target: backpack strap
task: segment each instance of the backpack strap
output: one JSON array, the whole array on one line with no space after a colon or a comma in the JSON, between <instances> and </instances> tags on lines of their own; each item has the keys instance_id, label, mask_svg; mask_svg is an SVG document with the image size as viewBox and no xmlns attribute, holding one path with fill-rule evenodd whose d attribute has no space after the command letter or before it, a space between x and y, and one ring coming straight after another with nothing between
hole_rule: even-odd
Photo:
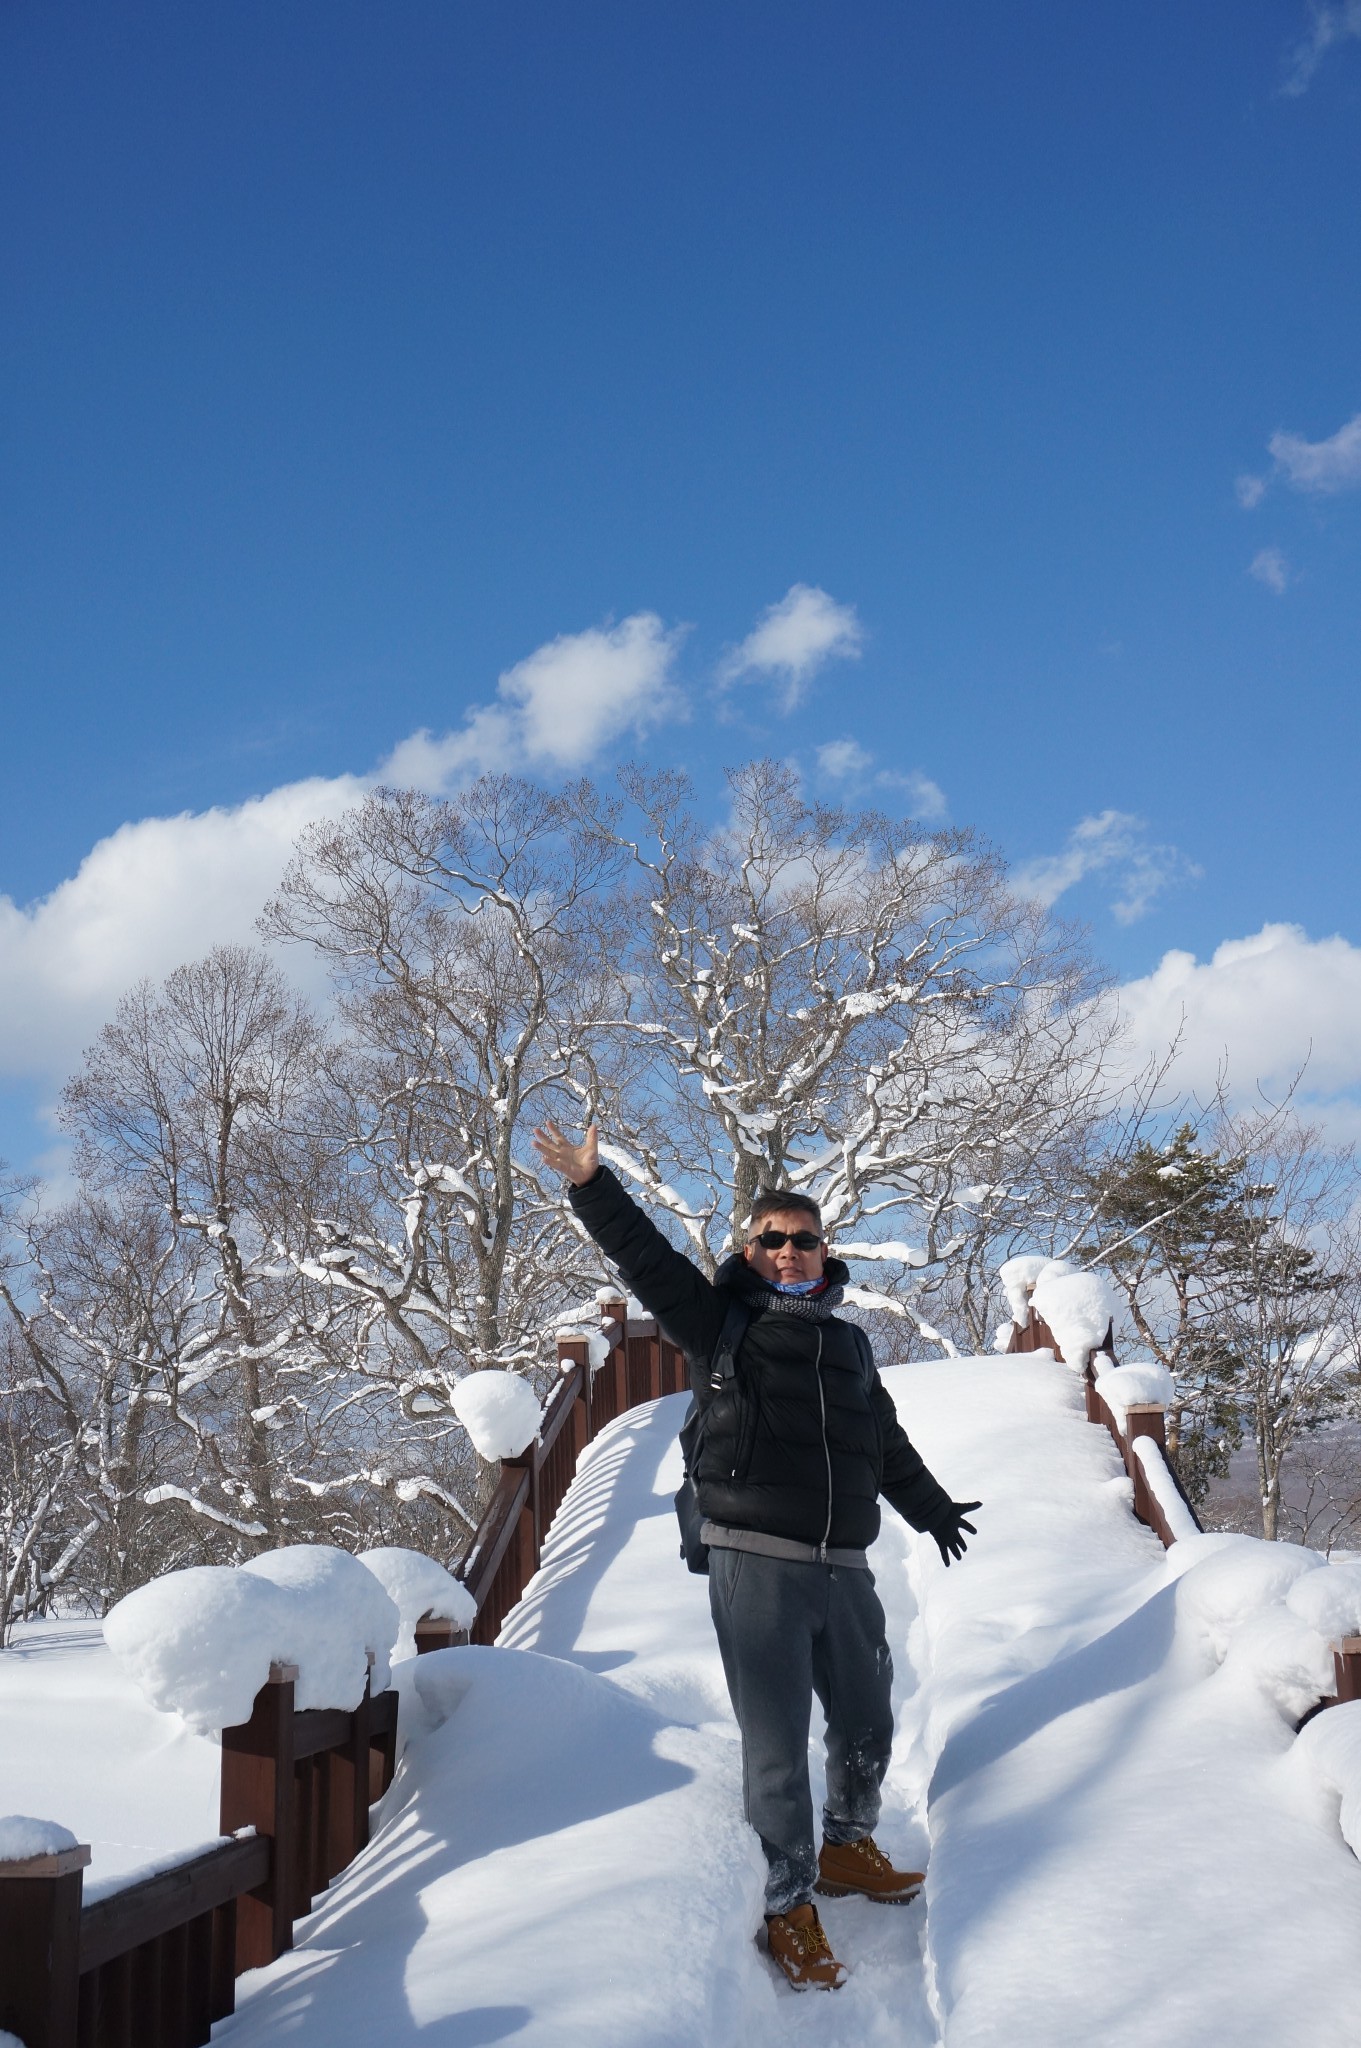
<instances>
[{"instance_id":1,"label":"backpack strap","mask_svg":"<svg viewBox=\"0 0 1361 2048\"><path fill-rule=\"evenodd\" d=\"M734 1298L729 1303L711 1361L709 1388L717 1394L735 1375L735 1357L752 1317L752 1311ZM706 1430L710 1411L707 1401L702 1411L692 1396L679 1432L687 1481L697 1465Z\"/></svg>"},{"instance_id":2,"label":"backpack strap","mask_svg":"<svg viewBox=\"0 0 1361 2048\"><path fill-rule=\"evenodd\" d=\"M717 1393L735 1374L735 1359L752 1317L752 1312L740 1299L734 1298L729 1302L711 1363L710 1386Z\"/></svg>"}]
</instances>

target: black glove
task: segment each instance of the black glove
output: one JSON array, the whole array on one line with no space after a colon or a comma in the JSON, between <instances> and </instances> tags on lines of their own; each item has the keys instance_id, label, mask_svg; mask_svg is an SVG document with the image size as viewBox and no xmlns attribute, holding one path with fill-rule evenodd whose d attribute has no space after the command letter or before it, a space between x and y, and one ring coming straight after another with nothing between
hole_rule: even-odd
<instances>
[{"instance_id":1,"label":"black glove","mask_svg":"<svg viewBox=\"0 0 1361 2048\"><path fill-rule=\"evenodd\" d=\"M944 1565L948 1568L953 1558L961 1558L967 1549L962 1532L976 1533L975 1525L965 1518L969 1513L982 1506L980 1501L961 1503L951 1503L949 1510L929 1530L939 1548Z\"/></svg>"}]
</instances>

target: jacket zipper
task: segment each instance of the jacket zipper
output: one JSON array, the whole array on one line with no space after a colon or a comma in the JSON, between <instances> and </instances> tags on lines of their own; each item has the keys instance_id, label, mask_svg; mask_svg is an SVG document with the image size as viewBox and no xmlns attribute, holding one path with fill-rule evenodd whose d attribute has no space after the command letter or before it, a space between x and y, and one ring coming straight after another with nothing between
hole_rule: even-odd
<instances>
[{"instance_id":1,"label":"jacket zipper","mask_svg":"<svg viewBox=\"0 0 1361 2048\"><path fill-rule=\"evenodd\" d=\"M815 1358L815 1372L819 1396L822 1439L827 1475L827 1512L823 1538L819 1548L820 1561L827 1562L827 1547L831 1531L833 1507L832 1486L832 1470L827 1432L827 1422L824 1385L820 1370L823 1345L823 1330L820 1322L816 1325L817 1347Z\"/></svg>"}]
</instances>

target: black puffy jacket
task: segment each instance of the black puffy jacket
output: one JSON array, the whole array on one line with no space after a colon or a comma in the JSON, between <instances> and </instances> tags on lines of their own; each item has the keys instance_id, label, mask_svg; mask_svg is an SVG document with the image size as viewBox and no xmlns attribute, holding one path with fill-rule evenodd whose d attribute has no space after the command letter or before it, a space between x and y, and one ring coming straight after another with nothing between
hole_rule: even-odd
<instances>
[{"instance_id":1,"label":"black puffy jacket","mask_svg":"<svg viewBox=\"0 0 1361 2048\"><path fill-rule=\"evenodd\" d=\"M908 1440L876 1370L869 1375L853 1327L832 1315L848 1275L840 1260L827 1261L828 1290L815 1297L785 1297L766 1286L739 1254L726 1259L712 1282L666 1240L606 1167L590 1182L571 1191L572 1208L670 1340L685 1353L697 1402L711 1406L696 1483L700 1511L715 1522L799 1541L847 1548L866 1548L878 1534L881 1493L918 1530L926 1530L948 1512L952 1502ZM754 1312L739 1350L735 1378L718 1394L709 1387L712 1356L734 1291Z\"/></svg>"}]
</instances>

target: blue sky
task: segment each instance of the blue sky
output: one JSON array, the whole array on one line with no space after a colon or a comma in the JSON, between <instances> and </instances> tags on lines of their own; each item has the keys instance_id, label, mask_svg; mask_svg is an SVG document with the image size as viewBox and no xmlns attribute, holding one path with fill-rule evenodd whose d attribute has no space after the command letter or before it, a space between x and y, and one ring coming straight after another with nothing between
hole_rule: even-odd
<instances>
[{"instance_id":1,"label":"blue sky","mask_svg":"<svg viewBox=\"0 0 1361 2048\"><path fill-rule=\"evenodd\" d=\"M1279 1075L1313 1046L1318 1093L1350 1100L1361 1086L1361 930L1355 876L1361 528L1361 382L1361 0L1208 0L1199 7L983 4L453 4L22 5L0 7L0 681L5 713L0 902L0 1151L24 1163L53 1142L41 1109L124 982L249 923L282 824L338 804L415 732L464 735L439 761L487 758L487 706L501 757L540 773L637 754L687 764L713 793L722 764L766 749L797 757L813 786L973 823L1092 931L1153 1035L1179 1002L1205 1011L1204 1060L1223 1037L1240 1074ZM544 736L556 705L581 737L574 759ZM598 680L620 679L626 716L600 713Z\"/></svg>"}]
</instances>

